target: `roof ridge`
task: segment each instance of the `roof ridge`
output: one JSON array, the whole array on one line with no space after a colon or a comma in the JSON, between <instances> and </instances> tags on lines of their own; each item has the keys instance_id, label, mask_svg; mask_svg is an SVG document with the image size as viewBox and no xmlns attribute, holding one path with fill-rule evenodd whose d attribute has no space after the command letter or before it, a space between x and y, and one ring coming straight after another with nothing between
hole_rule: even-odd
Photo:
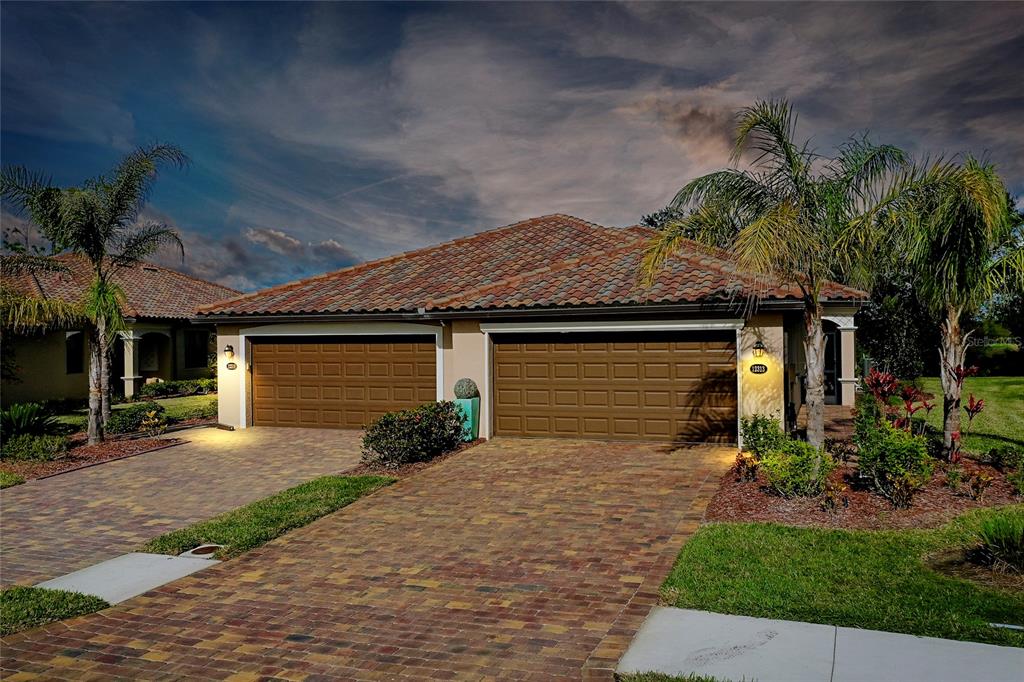
<instances>
[{"instance_id":1,"label":"roof ridge","mask_svg":"<svg viewBox=\"0 0 1024 682\"><path fill-rule=\"evenodd\" d=\"M567 214L553 213L526 219L451 239L447 241L418 248L347 266L343 268L244 294L237 297L197 307L197 313L202 314L212 308L238 303L257 297L286 292L313 282L359 271L370 267L377 266L411 256L423 254L475 239L482 236L516 228L528 223L555 218L565 218L594 227L605 229L612 229L583 220ZM583 229L580 225L572 224L574 228Z\"/></svg>"}]
</instances>

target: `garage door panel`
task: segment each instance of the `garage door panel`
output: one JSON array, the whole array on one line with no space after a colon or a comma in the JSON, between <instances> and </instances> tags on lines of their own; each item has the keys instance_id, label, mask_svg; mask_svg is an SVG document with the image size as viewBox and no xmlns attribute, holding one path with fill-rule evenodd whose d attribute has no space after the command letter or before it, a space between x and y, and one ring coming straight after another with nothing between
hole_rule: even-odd
<instances>
[{"instance_id":1,"label":"garage door panel","mask_svg":"<svg viewBox=\"0 0 1024 682\"><path fill-rule=\"evenodd\" d=\"M333 337L300 341L279 341L254 339L252 345L253 367L252 388L254 425L305 426L331 428L360 428L387 412L412 407L436 399L436 350L432 338L428 341L375 337L373 342Z\"/></svg>"},{"instance_id":2,"label":"garage door panel","mask_svg":"<svg viewBox=\"0 0 1024 682\"><path fill-rule=\"evenodd\" d=\"M622 439L736 442L736 375L733 333L720 333L662 333L626 334L495 335L493 360L495 429L497 435L551 436Z\"/></svg>"}]
</instances>

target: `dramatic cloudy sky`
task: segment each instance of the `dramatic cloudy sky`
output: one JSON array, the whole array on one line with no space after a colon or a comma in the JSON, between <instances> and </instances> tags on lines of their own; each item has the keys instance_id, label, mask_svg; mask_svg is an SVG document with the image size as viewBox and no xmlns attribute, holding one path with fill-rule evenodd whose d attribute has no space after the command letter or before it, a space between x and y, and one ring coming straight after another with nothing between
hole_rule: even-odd
<instances>
[{"instance_id":1,"label":"dramatic cloudy sky","mask_svg":"<svg viewBox=\"0 0 1024 682\"><path fill-rule=\"evenodd\" d=\"M732 112L760 97L788 97L801 113L801 130L823 151L858 130L916 153L972 152L995 160L1015 193L1024 193L1024 3L988 4L541 4L77 4L4 2L2 6L2 161L47 171L60 183L75 183L106 170L126 151L139 144L165 140L180 145L194 159L190 170L163 174L152 198L150 215L179 227L186 240L186 270L243 289L251 289L547 213L565 212L608 225L625 225L662 206L685 180L727 163Z\"/></svg>"}]
</instances>

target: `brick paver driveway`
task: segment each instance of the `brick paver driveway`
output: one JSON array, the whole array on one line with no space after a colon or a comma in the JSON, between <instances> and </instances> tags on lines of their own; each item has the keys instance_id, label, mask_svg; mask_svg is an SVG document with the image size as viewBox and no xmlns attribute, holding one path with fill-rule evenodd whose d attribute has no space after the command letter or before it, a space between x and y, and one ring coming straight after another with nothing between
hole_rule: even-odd
<instances>
[{"instance_id":1,"label":"brick paver driveway","mask_svg":"<svg viewBox=\"0 0 1024 682\"><path fill-rule=\"evenodd\" d=\"M582 676L610 679L612 668L657 597L656 591L683 540L695 529L710 495L734 452L721 447L668 452L656 445L497 439L466 451L254 551L104 611L7 638L2 662L8 682L37 675L50 679L378 679L577 679Z\"/></svg>"},{"instance_id":2,"label":"brick paver driveway","mask_svg":"<svg viewBox=\"0 0 1024 682\"><path fill-rule=\"evenodd\" d=\"M218 514L324 474L336 473L359 464L359 432L257 428L231 432L208 428L188 430L174 435L187 440L186 444L29 483L0 491L0 583L5 584L30 584L57 577L136 549L140 544L160 534Z\"/></svg>"}]
</instances>

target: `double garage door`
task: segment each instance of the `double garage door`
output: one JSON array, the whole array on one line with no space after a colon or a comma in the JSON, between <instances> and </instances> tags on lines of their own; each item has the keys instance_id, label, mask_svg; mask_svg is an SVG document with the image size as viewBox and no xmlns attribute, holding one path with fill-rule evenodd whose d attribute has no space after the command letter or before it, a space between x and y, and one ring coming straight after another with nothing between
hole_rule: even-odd
<instances>
[{"instance_id":1,"label":"double garage door","mask_svg":"<svg viewBox=\"0 0 1024 682\"><path fill-rule=\"evenodd\" d=\"M260 426L288 426L355 429L363 427L387 412L412 407L436 399L436 360L434 339L405 337L296 337L292 338L254 339L252 345L252 388L253 424Z\"/></svg>"},{"instance_id":2,"label":"double garage door","mask_svg":"<svg viewBox=\"0 0 1024 682\"><path fill-rule=\"evenodd\" d=\"M542 436L620 440L653 440L677 442L735 442L737 411L735 333L645 333L641 335L619 334L495 335L493 360L495 435Z\"/></svg>"},{"instance_id":3,"label":"double garage door","mask_svg":"<svg viewBox=\"0 0 1024 682\"><path fill-rule=\"evenodd\" d=\"M493 426L495 435L688 442L735 442L737 412L735 338L733 333L646 332L641 335L597 333L538 335L494 334L492 365ZM252 347L252 400L254 425L361 428L388 411L410 407L436 399L436 359L433 339L365 337L301 338L254 340Z\"/></svg>"}]
</instances>

